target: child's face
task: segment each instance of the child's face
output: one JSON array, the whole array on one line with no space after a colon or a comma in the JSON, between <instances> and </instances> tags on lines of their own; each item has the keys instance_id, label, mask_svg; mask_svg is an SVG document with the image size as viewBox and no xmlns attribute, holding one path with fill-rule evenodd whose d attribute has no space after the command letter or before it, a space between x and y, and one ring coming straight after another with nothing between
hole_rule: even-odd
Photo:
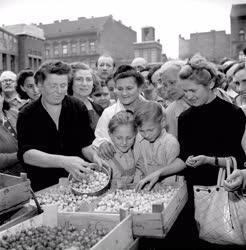
<instances>
[{"instance_id":1,"label":"child's face","mask_svg":"<svg viewBox=\"0 0 246 250\"><path fill-rule=\"evenodd\" d=\"M154 142L160 135L162 131L163 127L163 122L159 122L159 123L151 121L147 121L140 127L138 128L139 132L143 138L150 142Z\"/></svg>"},{"instance_id":2,"label":"child's face","mask_svg":"<svg viewBox=\"0 0 246 250\"><path fill-rule=\"evenodd\" d=\"M123 153L125 153L131 148L134 143L136 135L131 125L122 125L118 127L115 130L110 136L113 143L118 149L120 151Z\"/></svg>"}]
</instances>

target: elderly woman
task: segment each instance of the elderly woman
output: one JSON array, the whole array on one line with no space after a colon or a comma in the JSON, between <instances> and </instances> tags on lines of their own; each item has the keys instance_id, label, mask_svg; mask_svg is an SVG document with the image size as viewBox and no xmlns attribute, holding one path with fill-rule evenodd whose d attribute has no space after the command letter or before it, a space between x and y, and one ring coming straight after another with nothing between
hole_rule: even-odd
<instances>
[{"instance_id":1,"label":"elderly woman","mask_svg":"<svg viewBox=\"0 0 246 250\"><path fill-rule=\"evenodd\" d=\"M118 99L116 103L109 107L105 109L103 113L98 122L95 132L96 139L94 140L93 145L99 149L99 152L102 158L107 159L111 159L114 155L115 151L113 146L110 142L110 137L108 133L108 124L111 118L118 112L124 110L129 110L133 112L141 103L145 101L140 95L142 91L142 87L144 83L144 79L142 75L132 67L129 65L122 65L115 71L114 77L116 92Z\"/></svg>"},{"instance_id":2,"label":"elderly woman","mask_svg":"<svg viewBox=\"0 0 246 250\"><path fill-rule=\"evenodd\" d=\"M27 103L31 101L36 100L39 98L40 94L39 90L34 80L34 73L33 71L29 69L24 69L26 70L21 70L17 76L17 85L16 90L22 100L27 100Z\"/></svg>"},{"instance_id":3,"label":"elderly woman","mask_svg":"<svg viewBox=\"0 0 246 250\"><path fill-rule=\"evenodd\" d=\"M68 95L70 95L75 97L81 100L85 105L88 111L90 120L90 125L93 130L94 131L96 127L98 120L101 115L103 111L103 108L99 105L93 102L90 98L90 96L92 92L95 87L95 85L99 85L99 82L96 76L92 71L86 64L79 62L75 62L70 65L72 69L72 77L68 87Z\"/></svg>"},{"instance_id":4,"label":"elderly woman","mask_svg":"<svg viewBox=\"0 0 246 250\"><path fill-rule=\"evenodd\" d=\"M183 217L183 225L189 225L189 230L187 232L182 232L182 238L179 243L184 243L195 242L198 237L194 216L193 185L198 185L211 186L216 185L219 168L226 166L226 162L225 157L232 156L236 158L238 167L242 167L246 157L242 148L241 143L245 127L246 118L242 110L236 106L216 96L213 90L216 87L211 70L211 65L204 59L200 57L192 57L187 64L182 67L179 73L180 85L191 107L182 113L178 119L178 138L180 145L180 150L179 161L177 161L167 169L163 169L158 171L151 176L148 181L158 180L160 176L164 176L177 173L184 170L188 185L189 199Z\"/></svg>"}]
</instances>

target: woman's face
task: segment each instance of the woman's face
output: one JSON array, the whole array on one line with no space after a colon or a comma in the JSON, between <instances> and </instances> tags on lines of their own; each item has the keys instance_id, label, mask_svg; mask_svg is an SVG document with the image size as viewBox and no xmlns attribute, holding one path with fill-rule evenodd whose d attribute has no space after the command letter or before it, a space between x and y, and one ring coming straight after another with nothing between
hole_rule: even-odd
<instances>
[{"instance_id":1,"label":"woman's face","mask_svg":"<svg viewBox=\"0 0 246 250\"><path fill-rule=\"evenodd\" d=\"M133 129L132 126L133 125L119 125L112 134L110 134L111 139L113 143L118 149L120 152L125 153L133 146L135 140L136 134Z\"/></svg>"},{"instance_id":2,"label":"woman's face","mask_svg":"<svg viewBox=\"0 0 246 250\"><path fill-rule=\"evenodd\" d=\"M139 98L139 95L141 91L141 88L139 88L136 82L134 77L129 77L125 78L119 79L116 81L116 93L120 101L123 105L128 105L132 104L135 100Z\"/></svg>"},{"instance_id":3,"label":"woman's face","mask_svg":"<svg viewBox=\"0 0 246 250\"><path fill-rule=\"evenodd\" d=\"M186 79L187 80L180 80L180 85L183 91L184 91L185 97L188 101L191 106L200 106L204 104L208 103L210 95L210 90L209 86L205 86L200 84L198 84L194 81Z\"/></svg>"},{"instance_id":4,"label":"woman's face","mask_svg":"<svg viewBox=\"0 0 246 250\"><path fill-rule=\"evenodd\" d=\"M79 70L75 72L75 73L73 81L73 92L75 96L87 97L91 94L93 86L93 80L92 75L90 70Z\"/></svg>"},{"instance_id":5,"label":"woman's face","mask_svg":"<svg viewBox=\"0 0 246 250\"><path fill-rule=\"evenodd\" d=\"M34 77L30 76L25 79L24 84L25 85L21 86L22 91L24 91L28 96L31 100L35 100L39 98L40 94L39 90L37 86L34 81Z\"/></svg>"}]
</instances>

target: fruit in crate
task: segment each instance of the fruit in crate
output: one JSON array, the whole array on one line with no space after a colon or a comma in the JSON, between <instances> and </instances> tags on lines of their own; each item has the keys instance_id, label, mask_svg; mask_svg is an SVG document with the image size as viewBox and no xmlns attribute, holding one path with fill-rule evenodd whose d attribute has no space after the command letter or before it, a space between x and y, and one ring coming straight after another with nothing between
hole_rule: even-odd
<instances>
[{"instance_id":1,"label":"fruit in crate","mask_svg":"<svg viewBox=\"0 0 246 250\"><path fill-rule=\"evenodd\" d=\"M129 211L141 213L152 213L152 205L156 203L162 202L165 208L174 196L178 189L170 185L150 191L143 190L137 193L134 189L123 190L117 189L114 191L110 192L104 196L102 198L96 207L95 211L100 212L109 212L118 213L121 208Z\"/></svg>"},{"instance_id":2,"label":"fruit in crate","mask_svg":"<svg viewBox=\"0 0 246 250\"><path fill-rule=\"evenodd\" d=\"M41 206L42 205L46 205L57 204L58 206L58 211L68 212L72 212L79 211L80 209L80 204L85 201L87 202L85 203L89 203L97 199L97 197L89 196L85 195L79 196L72 193L70 188L66 186L60 185L60 186L52 188L51 188L46 192L42 192L37 194L37 198Z\"/></svg>"},{"instance_id":3,"label":"fruit in crate","mask_svg":"<svg viewBox=\"0 0 246 250\"><path fill-rule=\"evenodd\" d=\"M13 235L4 235L0 241L0 250L15 249L17 250L22 249L35 249L39 250L44 249L66 249L70 247L77 250L81 249L85 250L89 249L99 241L103 237L108 233L106 229L100 228L101 229L94 228L78 229L71 225L65 226L60 226L52 228L47 226L40 226L36 228L31 228L23 230Z\"/></svg>"}]
</instances>

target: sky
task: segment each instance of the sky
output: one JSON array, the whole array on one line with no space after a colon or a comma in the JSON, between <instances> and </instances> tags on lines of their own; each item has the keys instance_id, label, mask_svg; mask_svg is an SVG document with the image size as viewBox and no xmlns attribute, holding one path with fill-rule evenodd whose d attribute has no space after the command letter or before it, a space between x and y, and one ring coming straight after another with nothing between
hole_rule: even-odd
<instances>
[{"instance_id":1,"label":"sky","mask_svg":"<svg viewBox=\"0 0 246 250\"><path fill-rule=\"evenodd\" d=\"M10 25L23 23L28 24L34 23L39 24L40 22L44 24L51 23L55 21L64 19L75 20L79 17L86 17L86 18L112 15L115 20L120 20L124 25L133 27L131 28L137 32L137 41L141 42L141 28L145 26L151 26L155 27L155 38L160 40L163 47L163 52L170 58L178 58L178 37L180 33L184 38L189 39L190 33L201 32L206 32L212 30L225 30L228 35L230 32L230 13L232 4L246 3L246 0L148 0L89 0L0 0L0 26L5 25Z\"/></svg>"}]
</instances>

